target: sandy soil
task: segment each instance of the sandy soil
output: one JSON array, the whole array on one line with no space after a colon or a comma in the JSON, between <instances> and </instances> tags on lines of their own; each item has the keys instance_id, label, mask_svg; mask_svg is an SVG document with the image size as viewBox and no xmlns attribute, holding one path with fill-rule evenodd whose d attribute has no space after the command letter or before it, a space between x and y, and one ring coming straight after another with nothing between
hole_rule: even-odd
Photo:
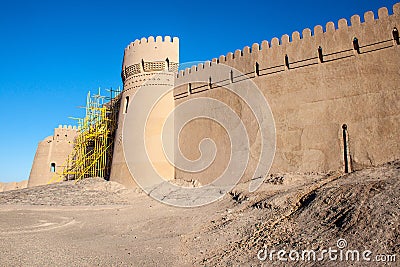
<instances>
[{"instance_id":1,"label":"sandy soil","mask_svg":"<svg viewBox=\"0 0 400 267\"><path fill-rule=\"evenodd\" d=\"M377 261L331 261L326 258L322 261L293 260L281 261L275 258L262 261L256 257L260 249L288 250L320 250L331 247L337 249L338 238L346 239L346 249L359 250L371 250L373 254L398 255L400 250L400 229L399 225L400 207L400 161L395 161L378 167L343 175L337 173L321 174L275 174L270 176L257 192L249 194L247 188L249 184L241 184L221 200L206 206L188 209L168 206L154 200L137 190L129 190L118 184L94 178L85 180L78 184L70 182L0 193L0 266L218 266L268 266L272 265L309 266L382 266ZM397 262L385 263L389 266L400 266L398 257Z\"/></svg>"}]
</instances>

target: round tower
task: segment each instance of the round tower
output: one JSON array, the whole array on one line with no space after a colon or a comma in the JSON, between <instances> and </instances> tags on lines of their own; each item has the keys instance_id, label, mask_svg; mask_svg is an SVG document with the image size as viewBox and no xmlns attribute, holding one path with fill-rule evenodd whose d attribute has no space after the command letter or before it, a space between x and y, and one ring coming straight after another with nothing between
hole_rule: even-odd
<instances>
[{"instance_id":1,"label":"round tower","mask_svg":"<svg viewBox=\"0 0 400 267\"><path fill-rule=\"evenodd\" d=\"M28 187L47 184L53 177L59 175L65 167L68 157L73 150L75 138L79 135L79 130L74 126L61 125L57 128L55 128L53 136L48 136L38 144L28 181Z\"/></svg>"},{"instance_id":2,"label":"round tower","mask_svg":"<svg viewBox=\"0 0 400 267\"><path fill-rule=\"evenodd\" d=\"M118 118L118 127L116 132L114 146L110 180L118 182L128 187L133 187L136 185L129 171L124 157L123 144L123 130L125 118L134 119L134 116L126 117L130 109L129 105L137 90L142 87L146 90L150 90L153 85L170 87L174 85L175 76L178 70L179 56L179 39L175 37L172 39L168 35L164 39L160 36L154 37L151 36L148 38L137 39L125 48L121 76L123 83L123 89L120 100L120 106ZM161 139L159 131L153 130L160 127L165 119L168 111L174 108L173 92L171 91L165 98L158 110L157 115L148 121L149 127L146 125L146 136L146 142L154 143L147 146L150 151L153 166L167 178L170 179L174 178L174 169L162 155L162 149L157 142ZM161 73L165 79L154 79L155 75ZM136 129L128 129L133 131Z\"/></svg>"}]
</instances>

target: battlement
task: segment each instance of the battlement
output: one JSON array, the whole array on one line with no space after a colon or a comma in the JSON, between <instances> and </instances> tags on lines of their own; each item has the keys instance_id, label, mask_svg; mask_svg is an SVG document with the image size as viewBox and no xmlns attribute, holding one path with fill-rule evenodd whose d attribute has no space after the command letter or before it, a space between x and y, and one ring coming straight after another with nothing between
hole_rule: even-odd
<instances>
[{"instance_id":1,"label":"battlement","mask_svg":"<svg viewBox=\"0 0 400 267\"><path fill-rule=\"evenodd\" d=\"M246 134L249 138L250 159L242 179L250 180L260 177L249 170L261 162L260 148L263 142L254 116L259 110L259 106L246 101L244 95L250 98L252 90L262 93L267 101L273 115L276 137L276 148L271 172L301 172L342 170L346 172L380 164L399 158L400 130L399 123L400 117L398 104L400 79L399 75L400 45L399 33L400 25L400 2L392 7L391 14L385 6L376 12L368 11L363 16L355 15L348 20L342 18L335 22L329 21L324 27L320 25L277 38L248 46L178 72L174 85L174 94L175 106L189 105L196 102L191 100L214 99L227 105L239 116L246 127ZM204 137L211 138L218 148L218 154L213 164L203 172L191 173L177 168L175 174L176 179L197 180L206 185L212 181L211 177L218 177L231 164L229 154L223 150L233 142L223 134L217 134L218 128L212 120L194 121L180 132L179 142L185 149L185 155L198 155L198 145ZM206 107L213 116L220 115L221 110L220 106L209 101ZM187 118L176 114L176 120Z\"/></svg>"},{"instance_id":2,"label":"battlement","mask_svg":"<svg viewBox=\"0 0 400 267\"><path fill-rule=\"evenodd\" d=\"M78 130L78 127L77 126L65 125L59 125L58 128L55 129L63 129L74 130Z\"/></svg>"},{"instance_id":3,"label":"battlement","mask_svg":"<svg viewBox=\"0 0 400 267\"><path fill-rule=\"evenodd\" d=\"M125 48L125 52L126 51L134 47L135 46L150 44L150 45L155 43L156 44L168 43L168 44L172 43L180 45L179 44L179 39L180 38L176 37L171 38L170 36L166 36L165 35L164 40L162 36L158 36L155 38L152 36L151 36L147 38L144 37L139 40L140 39L137 39L133 42L132 42Z\"/></svg>"},{"instance_id":4,"label":"battlement","mask_svg":"<svg viewBox=\"0 0 400 267\"><path fill-rule=\"evenodd\" d=\"M63 140L73 142L76 137L79 133L79 128L75 126L67 125L59 125L57 129L56 127L54 130L53 140L58 141Z\"/></svg>"},{"instance_id":5,"label":"battlement","mask_svg":"<svg viewBox=\"0 0 400 267\"><path fill-rule=\"evenodd\" d=\"M172 38L169 36L165 36L164 39L160 36L155 37L151 36L147 38L137 39L133 42L125 49L121 75L122 80L125 82L128 78L139 75L142 75L146 72L153 72L164 71L176 72L178 71L179 55L179 39L176 37ZM133 86L139 86L134 82L130 81L129 84Z\"/></svg>"},{"instance_id":6,"label":"battlement","mask_svg":"<svg viewBox=\"0 0 400 267\"><path fill-rule=\"evenodd\" d=\"M392 14L389 15L388 9L384 6L378 10L376 19L373 11L365 12L362 21L359 15L353 15L350 20L350 26L346 18L339 19L337 23L330 21L323 27L320 25L315 26L313 30L306 28L301 32L295 31L291 35L285 34L280 38L275 37L269 42L265 40L260 43L262 44L254 43L251 47L246 46L241 50L237 50L233 53L231 52L206 62L181 71L177 75L178 81L184 76L190 75L197 71L209 66L212 66L211 62L216 64L223 63L235 67L242 66L244 61L249 61L254 64L259 63L266 68L279 69L287 67L294 68L310 64L316 64L320 61L328 62L336 59L354 56L354 38L356 38L360 50L355 51L360 54L370 52L388 47L390 42L399 42L399 40L394 40L392 33L393 30L400 27L399 19L400 15L400 3L396 3L392 8ZM264 62L258 62L261 58Z\"/></svg>"},{"instance_id":7,"label":"battlement","mask_svg":"<svg viewBox=\"0 0 400 267\"><path fill-rule=\"evenodd\" d=\"M123 68L128 67L135 64L140 64L144 61L145 62L157 62L164 61L168 58L169 62L174 63L179 63L179 39L176 37L165 36L164 39L160 36L155 37L151 36L146 38L137 39L125 48L123 64Z\"/></svg>"}]
</instances>

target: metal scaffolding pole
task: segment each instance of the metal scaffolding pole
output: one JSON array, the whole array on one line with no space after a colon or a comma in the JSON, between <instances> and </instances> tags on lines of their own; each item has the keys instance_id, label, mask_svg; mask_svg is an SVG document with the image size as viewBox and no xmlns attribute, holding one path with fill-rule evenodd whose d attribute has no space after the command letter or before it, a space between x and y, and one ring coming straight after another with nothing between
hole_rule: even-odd
<instances>
[{"instance_id":1,"label":"metal scaffolding pole","mask_svg":"<svg viewBox=\"0 0 400 267\"><path fill-rule=\"evenodd\" d=\"M85 111L85 117L76 119L78 123L79 134L75 140L73 150L67 158L63 168L53 176L49 183L59 182L63 180L75 180L76 182L82 179L90 177L100 177L108 180L110 174L112 158L112 153L114 138L114 134L117 127L117 122L120 96L120 89L115 90L109 89L110 97L101 96L99 88L98 94L91 95L88 91L86 102Z\"/></svg>"}]
</instances>

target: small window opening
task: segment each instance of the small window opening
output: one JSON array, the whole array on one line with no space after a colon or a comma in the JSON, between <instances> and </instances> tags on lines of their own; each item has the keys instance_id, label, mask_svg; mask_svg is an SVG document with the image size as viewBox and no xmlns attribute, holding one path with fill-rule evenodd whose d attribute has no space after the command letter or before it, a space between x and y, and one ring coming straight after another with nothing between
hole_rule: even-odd
<instances>
[{"instance_id":1,"label":"small window opening","mask_svg":"<svg viewBox=\"0 0 400 267\"><path fill-rule=\"evenodd\" d=\"M56 169L56 164L55 163L51 163L50 166L50 172L54 173Z\"/></svg>"},{"instance_id":2,"label":"small window opening","mask_svg":"<svg viewBox=\"0 0 400 267\"><path fill-rule=\"evenodd\" d=\"M255 72L256 76L259 76L260 75L259 68L259 64L257 61L255 64Z\"/></svg>"},{"instance_id":3,"label":"small window opening","mask_svg":"<svg viewBox=\"0 0 400 267\"><path fill-rule=\"evenodd\" d=\"M323 51L321 46L319 46L318 49L318 54L319 60L322 64L323 60Z\"/></svg>"},{"instance_id":4,"label":"small window opening","mask_svg":"<svg viewBox=\"0 0 400 267\"><path fill-rule=\"evenodd\" d=\"M286 53L285 58L285 65L288 70L290 68L288 55Z\"/></svg>"},{"instance_id":5,"label":"small window opening","mask_svg":"<svg viewBox=\"0 0 400 267\"><path fill-rule=\"evenodd\" d=\"M399 45L400 45L399 33L397 28L395 26L392 32L393 38L398 46Z\"/></svg>"},{"instance_id":6,"label":"small window opening","mask_svg":"<svg viewBox=\"0 0 400 267\"><path fill-rule=\"evenodd\" d=\"M145 68L145 64L143 58L141 62L142 67L143 71Z\"/></svg>"},{"instance_id":7,"label":"small window opening","mask_svg":"<svg viewBox=\"0 0 400 267\"><path fill-rule=\"evenodd\" d=\"M188 83L188 93L191 94L192 94L192 87L191 83Z\"/></svg>"},{"instance_id":8,"label":"small window opening","mask_svg":"<svg viewBox=\"0 0 400 267\"><path fill-rule=\"evenodd\" d=\"M208 82L209 89L212 89L212 79L210 75Z\"/></svg>"},{"instance_id":9,"label":"small window opening","mask_svg":"<svg viewBox=\"0 0 400 267\"><path fill-rule=\"evenodd\" d=\"M230 80L232 84L234 82L233 71L232 69L230 72Z\"/></svg>"},{"instance_id":10,"label":"small window opening","mask_svg":"<svg viewBox=\"0 0 400 267\"><path fill-rule=\"evenodd\" d=\"M128 112L129 102L129 96L126 96L125 101L124 113L126 114Z\"/></svg>"},{"instance_id":11,"label":"small window opening","mask_svg":"<svg viewBox=\"0 0 400 267\"><path fill-rule=\"evenodd\" d=\"M359 54L360 54L360 48L358 39L355 37L354 36L353 42L353 46L355 51Z\"/></svg>"},{"instance_id":12,"label":"small window opening","mask_svg":"<svg viewBox=\"0 0 400 267\"><path fill-rule=\"evenodd\" d=\"M165 58L167 59L165 60L167 65L167 69L169 72L170 68L170 62L169 58Z\"/></svg>"},{"instance_id":13,"label":"small window opening","mask_svg":"<svg viewBox=\"0 0 400 267\"><path fill-rule=\"evenodd\" d=\"M348 156L348 146L347 125L345 124L342 125L343 143L343 151L344 163L345 173L349 173L350 172Z\"/></svg>"}]
</instances>

